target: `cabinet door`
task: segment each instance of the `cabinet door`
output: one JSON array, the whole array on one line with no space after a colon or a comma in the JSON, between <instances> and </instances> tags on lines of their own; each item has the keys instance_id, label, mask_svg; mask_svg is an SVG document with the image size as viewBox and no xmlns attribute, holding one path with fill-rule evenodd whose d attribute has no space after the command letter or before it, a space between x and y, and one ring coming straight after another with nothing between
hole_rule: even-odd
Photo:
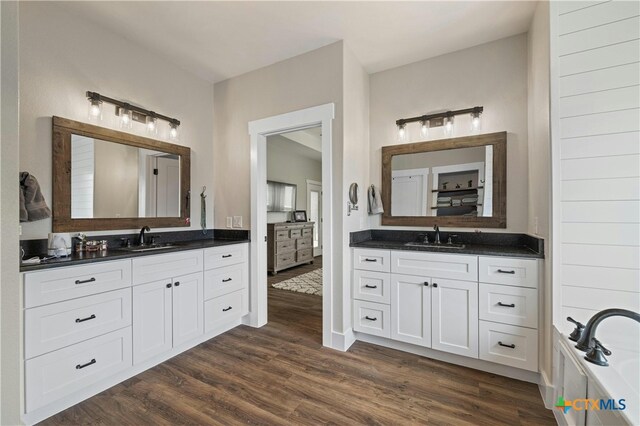
<instances>
[{"instance_id":1,"label":"cabinet door","mask_svg":"<svg viewBox=\"0 0 640 426\"><path fill-rule=\"evenodd\" d=\"M133 351L134 365L157 355L172 349L172 281L167 279L133 287Z\"/></svg>"},{"instance_id":2,"label":"cabinet door","mask_svg":"<svg viewBox=\"0 0 640 426\"><path fill-rule=\"evenodd\" d=\"M478 358L478 284L474 282L440 279L433 278L432 283L432 348L443 351L474 358Z\"/></svg>"},{"instance_id":3,"label":"cabinet door","mask_svg":"<svg viewBox=\"0 0 640 426\"><path fill-rule=\"evenodd\" d=\"M203 312L204 299L203 294L203 273L196 273L173 279L173 345L176 346L193 339L203 334L204 323Z\"/></svg>"},{"instance_id":4,"label":"cabinet door","mask_svg":"<svg viewBox=\"0 0 640 426\"><path fill-rule=\"evenodd\" d=\"M391 338L397 340L431 348L431 296L430 279L415 276L391 274Z\"/></svg>"}]
</instances>

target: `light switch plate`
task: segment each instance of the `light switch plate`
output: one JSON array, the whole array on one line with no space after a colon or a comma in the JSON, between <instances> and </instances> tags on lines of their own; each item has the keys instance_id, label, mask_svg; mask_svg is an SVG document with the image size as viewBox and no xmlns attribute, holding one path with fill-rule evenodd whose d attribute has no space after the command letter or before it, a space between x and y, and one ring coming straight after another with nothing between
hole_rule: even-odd
<instances>
[{"instance_id":1,"label":"light switch plate","mask_svg":"<svg viewBox=\"0 0 640 426\"><path fill-rule=\"evenodd\" d=\"M241 228L242 226L242 216L233 216L233 228Z\"/></svg>"},{"instance_id":2,"label":"light switch plate","mask_svg":"<svg viewBox=\"0 0 640 426\"><path fill-rule=\"evenodd\" d=\"M232 228L232 223L233 225L232 218L233 217L226 217L226 227L228 228Z\"/></svg>"}]
</instances>

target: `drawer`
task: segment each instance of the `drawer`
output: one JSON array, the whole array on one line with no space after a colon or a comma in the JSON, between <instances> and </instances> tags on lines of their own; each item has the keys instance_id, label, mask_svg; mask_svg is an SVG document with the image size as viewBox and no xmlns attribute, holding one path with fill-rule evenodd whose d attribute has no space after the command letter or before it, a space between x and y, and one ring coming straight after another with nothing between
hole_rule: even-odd
<instances>
[{"instance_id":1,"label":"drawer","mask_svg":"<svg viewBox=\"0 0 640 426\"><path fill-rule=\"evenodd\" d=\"M362 249L357 248L353 250L354 258L354 269L363 270L382 272L390 272L390 250Z\"/></svg>"},{"instance_id":2,"label":"drawer","mask_svg":"<svg viewBox=\"0 0 640 426\"><path fill-rule=\"evenodd\" d=\"M538 288L538 261L533 259L521 259L501 257L479 257L479 281L489 283L510 285L535 288Z\"/></svg>"},{"instance_id":3,"label":"drawer","mask_svg":"<svg viewBox=\"0 0 640 426\"><path fill-rule=\"evenodd\" d=\"M292 252L288 253L282 254L277 254L276 257L276 267L279 268L290 265L295 264L296 260L296 252Z\"/></svg>"},{"instance_id":4,"label":"drawer","mask_svg":"<svg viewBox=\"0 0 640 426\"><path fill-rule=\"evenodd\" d=\"M199 272L203 271L203 250L192 250L188 251L149 256L133 259L133 284L136 285L165 279L178 276Z\"/></svg>"},{"instance_id":5,"label":"drawer","mask_svg":"<svg viewBox=\"0 0 640 426\"><path fill-rule=\"evenodd\" d=\"M299 238L302 236L302 230L300 229L294 229L290 230L290 238L294 239Z\"/></svg>"},{"instance_id":6,"label":"drawer","mask_svg":"<svg viewBox=\"0 0 640 426\"><path fill-rule=\"evenodd\" d=\"M538 371L538 334L537 330L509 325L501 324L485 321L479 321L479 358L488 361L523 369L533 371Z\"/></svg>"},{"instance_id":7,"label":"drawer","mask_svg":"<svg viewBox=\"0 0 640 426\"><path fill-rule=\"evenodd\" d=\"M25 310L25 358L31 358L55 350L131 325L131 288L118 290L57 303Z\"/></svg>"},{"instance_id":8,"label":"drawer","mask_svg":"<svg viewBox=\"0 0 640 426\"><path fill-rule=\"evenodd\" d=\"M296 261L298 262L311 261L313 260L313 250L310 248L306 249L302 249L297 251L296 256Z\"/></svg>"},{"instance_id":9,"label":"drawer","mask_svg":"<svg viewBox=\"0 0 640 426\"><path fill-rule=\"evenodd\" d=\"M478 265L476 256L449 254L443 254L409 251L391 251L391 271L398 274L415 275L425 277L440 278L469 281L477 281L478 277Z\"/></svg>"},{"instance_id":10,"label":"drawer","mask_svg":"<svg viewBox=\"0 0 640 426\"><path fill-rule=\"evenodd\" d=\"M307 227L309 228L304 228L302 231L302 237L312 237L313 231L313 227Z\"/></svg>"},{"instance_id":11,"label":"drawer","mask_svg":"<svg viewBox=\"0 0 640 426\"><path fill-rule=\"evenodd\" d=\"M372 302L354 300L353 304L354 312L354 331L390 338L391 333L390 320L390 306L388 305Z\"/></svg>"},{"instance_id":12,"label":"drawer","mask_svg":"<svg viewBox=\"0 0 640 426\"><path fill-rule=\"evenodd\" d=\"M110 262L102 262L86 265L53 269L36 272L24 273L25 297L25 307L28 308L90 295L131 286L132 267L131 260L122 260Z\"/></svg>"},{"instance_id":13,"label":"drawer","mask_svg":"<svg viewBox=\"0 0 640 426\"><path fill-rule=\"evenodd\" d=\"M536 289L481 283L479 285L479 319L525 327L534 328L538 327L538 293Z\"/></svg>"},{"instance_id":14,"label":"drawer","mask_svg":"<svg viewBox=\"0 0 640 426\"><path fill-rule=\"evenodd\" d=\"M289 232L286 230L277 230L279 231L275 231L276 239L277 240L285 240L289 239Z\"/></svg>"},{"instance_id":15,"label":"drawer","mask_svg":"<svg viewBox=\"0 0 640 426\"><path fill-rule=\"evenodd\" d=\"M247 290L242 290L231 293L206 301L204 305L205 333L214 330L220 326L224 325L230 322L237 321L248 312L248 294Z\"/></svg>"},{"instance_id":16,"label":"drawer","mask_svg":"<svg viewBox=\"0 0 640 426\"><path fill-rule=\"evenodd\" d=\"M204 276L204 299L207 300L242 289L247 287L248 283L248 265L243 263L205 271Z\"/></svg>"},{"instance_id":17,"label":"drawer","mask_svg":"<svg viewBox=\"0 0 640 426\"><path fill-rule=\"evenodd\" d=\"M353 297L356 299L380 303L386 304L390 304L390 273L374 272L370 271L354 270L353 285Z\"/></svg>"},{"instance_id":18,"label":"drawer","mask_svg":"<svg viewBox=\"0 0 640 426\"><path fill-rule=\"evenodd\" d=\"M204 264L205 270L241 263L248 262L248 244L244 243L240 244L233 244L217 247L208 248L204 250Z\"/></svg>"},{"instance_id":19,"label":"drawer","mask_svg":"<svg viewBox=\"0 0 640 426\"><path fill-rule=\"evenodd\" d=\"M25 376L26 412L32 411L112 376L132 366L132 342L131 327L128 327L25 361Z\"/></svg>"},{"instance_id":20,"label":"drawer","mask_svg":"<svg viewBox=\"0 0 640 426\"><path fill-rule=\"evenodd\" d=\"M296 247L298 250L307 248L311 248L313 244L311 238L303 238L296 240Z\"/></svg>"},{"instance_id":21,"label":"drawer","mask_svg":"<svg viewBox=\"0 0 640 426\"><path fill-rule=\"evenodd\" d=\"M293 251L295 251L296 247L296 242L295 240L287 239L289 240L278 241L276 244L276 253L287 253Z\"/></svg>"}]
</instances>

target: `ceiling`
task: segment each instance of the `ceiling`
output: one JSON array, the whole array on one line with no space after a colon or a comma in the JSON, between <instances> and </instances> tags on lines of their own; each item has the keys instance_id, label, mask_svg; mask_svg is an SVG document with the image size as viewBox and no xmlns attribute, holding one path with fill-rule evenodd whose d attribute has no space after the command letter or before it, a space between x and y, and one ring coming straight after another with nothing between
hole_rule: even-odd
<instances>
[{"instance_id":1,"label":"ceiling","mask_svg":"<svg viewBox=\"0 0 640 426\"><path fill-rule=\"evenodd\" d=\"M527 31L535 8L535 1L431 1L413 2L379 1L356 2L284 1L280 2L262 1L195 2L187 1L161 2L114 2L89 1L85 2L66 2L62 5L70 12L109 29L131 41L168 58L184 68L209 81L218 82L324 46L343 39L369 74L488 42Z\"/></svg>"},{"instance_id":2,"label":"ceiling","mask_svg":"<svg viewBox=\"0 0 640 426\"><path fill-rule=\"evenodd\" d=\"M295 139L299 139L297 133L306 131L297 131L299 132L294 132L269 136L267 139L267 149L274 149L279 152L286 151L289 155L305 157L317 161L322 161L322 157L321 150L316 149L311 147L305 143L302 143ZM304 139L310 135L302 135Z\"/></svg>"}]
</instances>

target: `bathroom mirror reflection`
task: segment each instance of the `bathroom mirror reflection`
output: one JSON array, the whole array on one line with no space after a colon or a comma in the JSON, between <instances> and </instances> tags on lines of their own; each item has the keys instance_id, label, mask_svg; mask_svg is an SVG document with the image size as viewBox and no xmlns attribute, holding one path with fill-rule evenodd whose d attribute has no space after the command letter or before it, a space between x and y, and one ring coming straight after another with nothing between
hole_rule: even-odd
<instances>
[{"instance_id":1,"label":"bathroom mirror reflection","mask_svg":"<svg viewBox=\"0 0 640 426\"><path fill-rule=\"evenodd\" d=\"M382 218L382 225L419 226L432 226L436 224L443 226L480 227L506 228L506 132L382 147L382 198L385 211Z\"/></svg>"},{"instance_id":2,"label":"bathroom mirror reflection","mask_svg":"<svg viewBox=\"0 0 640 426\"><path fill-rule=\"evenodd\" d=\"M190 148L58 117L53 117L53 232L65 232L95 230L136 229L142 226L158 227L182 227L190 225Z\"/></svg>"},{"instance_id":3,"label":"bathroom mirror reflection","mask_svg":"<svg viewBox=\"0 0 640 426\"><path fill-rule=\"evenodd\" d=\"M179 217L180 204L180 159L178 155L111 142L72 133L71 138L71 218L90 218Z\"/></svg>"}]
</instances>

